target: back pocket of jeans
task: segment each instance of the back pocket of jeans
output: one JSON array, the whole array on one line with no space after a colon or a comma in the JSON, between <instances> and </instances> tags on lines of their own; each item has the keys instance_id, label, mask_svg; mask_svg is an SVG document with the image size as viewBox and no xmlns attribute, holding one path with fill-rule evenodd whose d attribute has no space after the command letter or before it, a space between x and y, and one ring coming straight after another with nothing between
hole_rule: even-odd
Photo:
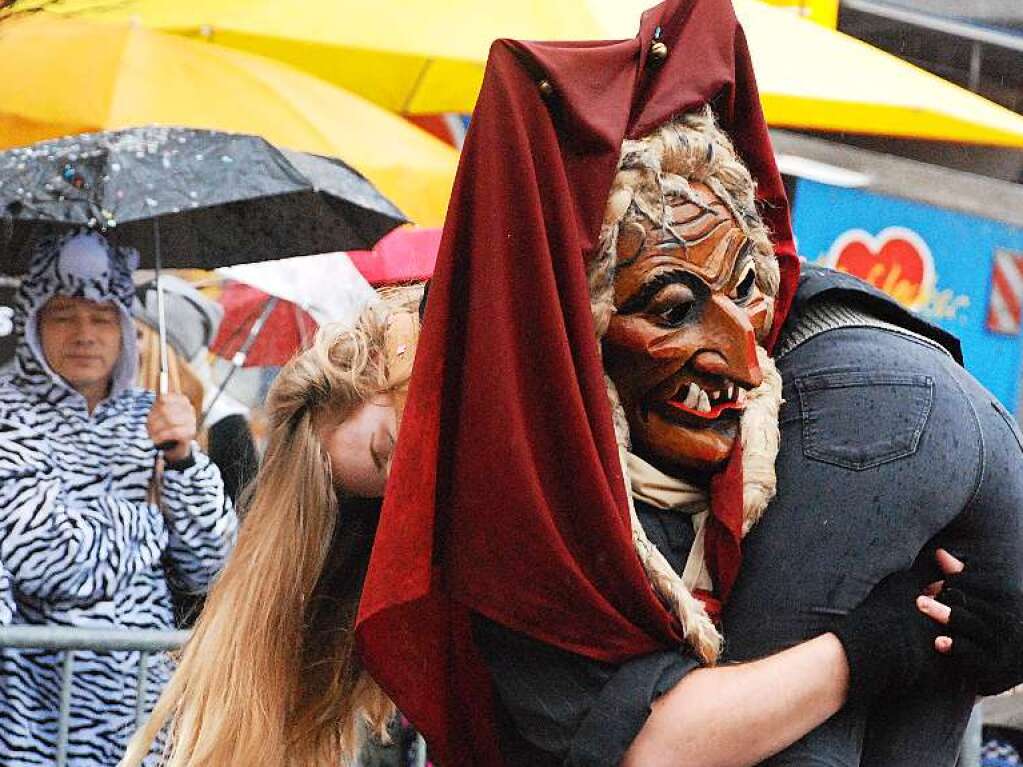
<instances>
[{"instance_id":1,"label":"back pocket of jeans","mask_svg":"<svg viewBox=\"0 0 1023 767\"><path fill-rule=\"evenodd\" d=\"M797 378L795 383L800 405L804 456L811 459L858 471L874 467L911 455L916 451L933 403L933 379L927 376L874 371L821 372Z\"/></svg>"}]
</instances>

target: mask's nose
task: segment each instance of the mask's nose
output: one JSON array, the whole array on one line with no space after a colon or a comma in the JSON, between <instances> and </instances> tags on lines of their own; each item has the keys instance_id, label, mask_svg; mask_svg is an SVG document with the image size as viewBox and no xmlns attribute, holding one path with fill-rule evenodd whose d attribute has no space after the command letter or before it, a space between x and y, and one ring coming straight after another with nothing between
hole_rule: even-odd
<instances>
[{"instance_id":1,"label":"mask's nose","mask_svg":"<svg viewBox=\"0 0 1023 767\"><path fill-rule=\"evenodd\" d=\"M701 324L706 334L706 339L701 349L692 360L693 367L700 372L726 378L750 388L756 388L761 384L763 377L757 360L755 332L746 313L725 296L714 294L706 305Z\"/></svg>"}]
</instances>

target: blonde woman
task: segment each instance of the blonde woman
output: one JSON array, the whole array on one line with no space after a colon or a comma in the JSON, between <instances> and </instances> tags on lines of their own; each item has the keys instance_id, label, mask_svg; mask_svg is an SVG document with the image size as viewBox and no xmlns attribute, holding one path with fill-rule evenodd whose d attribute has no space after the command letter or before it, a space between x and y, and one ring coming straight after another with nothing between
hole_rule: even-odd
<instances>
[{"instance_id":1,"label":"blonde woman","mask_svg":"<svg viewBox=\"0 0 1023 767\"><path fill-rule=\"evenodd\" d=\"M158 737L168 741L161 764L173 767L240 765L339 765L353 762L366 726L382 737L395 712L393 705L363 669L354 650L354 622L375 529L418 331L417 293L406 289L365 310L352 329L322 328L312 348L300 354L282 370L268 396L269 442L257 479L242 501L246 511L234 553L210 593L205 609L181 655L179 666L148 721L131 742L122 766L140 765Z\"/></svg>"}]
</instances>

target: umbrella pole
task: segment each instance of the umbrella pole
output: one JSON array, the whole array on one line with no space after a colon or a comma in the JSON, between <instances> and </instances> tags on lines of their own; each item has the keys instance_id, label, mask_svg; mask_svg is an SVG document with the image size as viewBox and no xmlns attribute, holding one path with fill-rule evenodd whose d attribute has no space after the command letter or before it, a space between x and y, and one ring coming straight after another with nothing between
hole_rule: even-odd
<instances>
[{"instance_id":1,"label":"umbrella pole","mask_svg":"<svg viewBox=\"0 0 1023 767\"><path fill-rule=\"evenodd\" d=\"M169 363L167 347L166 323L163 288L161 277L162 270L159 228L158 222L155 218L153 224L155 281L157 296L158 327L160 352L159 389L158 394L162 396L169 392ZM162 499L162 480L161 461L163 452L173 447L175 442L164 442L155 446L157 450L154 461L151 489L154 501L159 506L162 513L166 516L166 512Z\"/></svg>"},{"instance_id":2,"label":"umbrella pole","mask_svg":"<svg viewBox=\"0 0 1023 767\"><path fill-rule=\"evenodd\" d=\"M164 293L161 278L161 255L158 219L154 219L154 245L155 283L157 295L157 307L160 356L159 383L159 394L163 395L169 392L169 364L167 338Z\"/></svg>"}]
</instances>

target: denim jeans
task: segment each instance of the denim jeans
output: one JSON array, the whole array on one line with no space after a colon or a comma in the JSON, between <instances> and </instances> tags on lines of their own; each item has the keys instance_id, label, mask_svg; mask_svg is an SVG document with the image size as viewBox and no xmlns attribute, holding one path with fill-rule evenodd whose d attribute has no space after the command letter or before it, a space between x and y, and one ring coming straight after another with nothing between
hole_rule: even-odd
<instances>
[{"instance_id":1,"label":"denim jeans","mask_svg":"<svg viewBox=\"0 0 1023 767\"><path fill-rule=\"evenodd\" d=\"M780 422L782 447L777 460L778 494L745 542L742 570L724 616L727 661L741 661L763 656L826 631L830 621L852 609L887 574L912 567L931 570L933 547L942 545L971 565L1000 568L1008 585L1019 588L1023 566L1023 444L1013 417L949 356L925 342L885 329L849 327L822 332L778 360L785 384ZM871 711L844 710L786 750L763 763L772 767L904 767L953 765L976 693L965 683L938 693L878 701Z\"/></svg>"}]
</instances>

